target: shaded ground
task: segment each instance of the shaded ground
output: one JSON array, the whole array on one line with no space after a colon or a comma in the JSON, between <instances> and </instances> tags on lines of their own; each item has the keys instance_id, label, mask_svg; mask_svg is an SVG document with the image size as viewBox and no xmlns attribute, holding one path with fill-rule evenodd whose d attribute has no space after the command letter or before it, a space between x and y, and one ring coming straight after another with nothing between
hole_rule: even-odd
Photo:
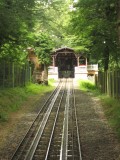
<instances>
[{"instance_id":1,"label":"shaded ground","mask_svg":"<svg viewBox=\"0 0 120 160\"><path fill-rule=\"evenodd\" d=\"M120 143L117 139L117 137L115 131L112 130L108 124L107 120L102 109L102 107L100 103L100 100L86 93L76 90L76 91L77 111L79 123L80 135L82 146L82 151L83 160L120 160Z\"/></svg>"},{"instance_id":2,"label":"shaded ground","mask_svg":"<svg viewBox=\"0 0 120 160\"><path fill-rule=\"evenodd\" d=\"M81 139L83 160L120 160L120 142L118 142L117 137L115 133L109 126L102 109L99 99L96 98L90 95L90 93L85 93L77 89L76 88L75 94L76 92L76 102L78 118L79 123L80 135ZM12 114L10 120L9 124L0 125L0 160L9 160L12 155L14 152L22 137L30 126L33 120L36 116L38 112L40 107L43 105L45 99L46 100L50 93L49 93L44 96L45 97L40 98L37 96L31 97L22 107L23 109L17 113Z\"/></svg>"},{"instance_id":3,"label":"shaded ground","mask_svg":"<svg viewBox=\"0 0 120 160\"><path fill-rule=\"evenodd\" d=\"M31 125L33 121L37 115L41 106L42 106L48 97L49 97L50 93L48 93L44 95L46 96L36 95L31 97L21 106L21 110L15 113L12 113L10 117L9 123L6 123L0 124L0 160L10 160L11 157L15 151L15 150L17 146L21 141L22 138L25 134Z\"/></svg>"}]
</instances>

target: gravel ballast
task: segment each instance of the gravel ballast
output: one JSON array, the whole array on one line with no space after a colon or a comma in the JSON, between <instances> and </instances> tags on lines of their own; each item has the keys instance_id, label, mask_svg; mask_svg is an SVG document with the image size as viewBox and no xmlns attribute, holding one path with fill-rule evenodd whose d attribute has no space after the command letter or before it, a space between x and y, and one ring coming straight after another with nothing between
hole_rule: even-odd
<instances>
[{"instance_id":1,"label":"gravel ballast","mask_svg":"<svg viewBox=\"0 0 120 160\"><path fill-rule=\"evenodd\" d=\"M86 93L77 89L79 88L76 86L75 92L76 98L76 103L78 119L81 143L82 153L83 160L120 160L120 143L117 138L117 136L114 130L110 128L110 127L105 116L99 99L93 96L89 93ZM46 100L50 94L51 93L48 93L40 98L38 95L30 98L25 104L21 107L22 109L16 113L11 114L10 121L4 125L0 124L0 160L10 160L11 157L18 145L22 138L25 134L35 118L38 112L40 107L44 104L44 100Z\"/></svg>"}]
</instances>

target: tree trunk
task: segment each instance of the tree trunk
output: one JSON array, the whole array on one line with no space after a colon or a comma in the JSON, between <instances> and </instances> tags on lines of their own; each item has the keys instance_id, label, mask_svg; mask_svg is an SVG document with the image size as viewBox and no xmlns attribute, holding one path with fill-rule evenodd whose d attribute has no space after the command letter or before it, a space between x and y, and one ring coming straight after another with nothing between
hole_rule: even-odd
<instances>
[{"instance_id":1,"label":"tree trunk","mask_svg":"<svg viewBox=\"0 0 120 160\"><path fill-rule=\"evenodd\" d=\"M104 71L107 71L109 66L109 48L107 44L105 47L103 58L104 56Z\"/></svg>"},{"instance_id":2,"label":"tree trunk","mask_svg":"<svg viewBox=\"0 0 120 160\"><path fill-rule=\"evenodd\" d=\"M117 21L118 29L118 34L119 46L120 48L120 0L118 0L118 7L117 11L118 15Z\"/></svg>"},{"instance_id":3,"label":"tree trunk","mask_svg":"<svg viewBox=\"0 0 120 160\"><path fill-rule=\"evenodd\" d=\"M44 66L44 79L43 77L44 84L48 85L48 67L45 63Z\"/></svg>"}]
</instances>

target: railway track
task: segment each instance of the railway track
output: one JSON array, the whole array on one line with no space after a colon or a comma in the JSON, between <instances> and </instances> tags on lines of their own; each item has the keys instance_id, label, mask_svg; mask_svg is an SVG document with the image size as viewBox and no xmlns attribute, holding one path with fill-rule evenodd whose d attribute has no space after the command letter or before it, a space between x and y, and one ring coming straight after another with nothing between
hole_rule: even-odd
<instances>
[{"instance_id":1,"label":"railway track","mask_svg":"<svg viewBox=\"0 0 120 160\"><path fill-rule=\"evenodd\" d=\"M77 121L77 117L75 105L75 96L74 91L73 80L71 79L62 79L59 83L57 87L53 92L40 110L35 120L20 144L14 154L11 160L82 160L80 143L79 132Z\"/></svg>"}]
</instances>

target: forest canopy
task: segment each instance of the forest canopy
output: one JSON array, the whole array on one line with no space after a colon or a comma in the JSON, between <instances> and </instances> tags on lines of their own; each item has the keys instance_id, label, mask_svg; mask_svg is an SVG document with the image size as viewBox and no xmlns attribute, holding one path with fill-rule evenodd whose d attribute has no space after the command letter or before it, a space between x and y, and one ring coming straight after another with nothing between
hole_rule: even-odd
<instances>
[{"instance_id":1,"label":"forest canopy","mask_svg":"<svg viewBox=\"0 0 120 160\"><path fill-rule=\"evenodd\" d=\"M105 70L107 70L112 67L113 68L120 67L119 65L120 59L120 51L119 44L120 46L119 35L119 25L118 20L119 22L119 16L120 4L119 0L105 0L107 1L101 0L79 0L78 2L74 4L74 10L72 13L71 17L72 17L70 22L72 23L71 31L75 37L74 42L75 47L79 46L83 48L85 52L86 49L90 55L92 61L95 62L99 63L99 66Z\"/></svg>"},{"instance_id":2,"label":"forest canopy","mask_svg":"<svg viewBox=\"0 0 120 160\"><path fill-rule=\"evenodd\" d=\"M98 63L101 69L107 70L110 68L119 68L120 60L120 0L75 0L19 0L1 0L0 3L0 60L15 61L23 62L26 57L26 48L31 47L35 48L36 54L39 56L43 63L50 63L50 56L51 52L54 48L58 48L63 46L67 46L75 49L76 53L81 53L86 54L89 58L91 63Z\"/></svg>"}]
</instances>

